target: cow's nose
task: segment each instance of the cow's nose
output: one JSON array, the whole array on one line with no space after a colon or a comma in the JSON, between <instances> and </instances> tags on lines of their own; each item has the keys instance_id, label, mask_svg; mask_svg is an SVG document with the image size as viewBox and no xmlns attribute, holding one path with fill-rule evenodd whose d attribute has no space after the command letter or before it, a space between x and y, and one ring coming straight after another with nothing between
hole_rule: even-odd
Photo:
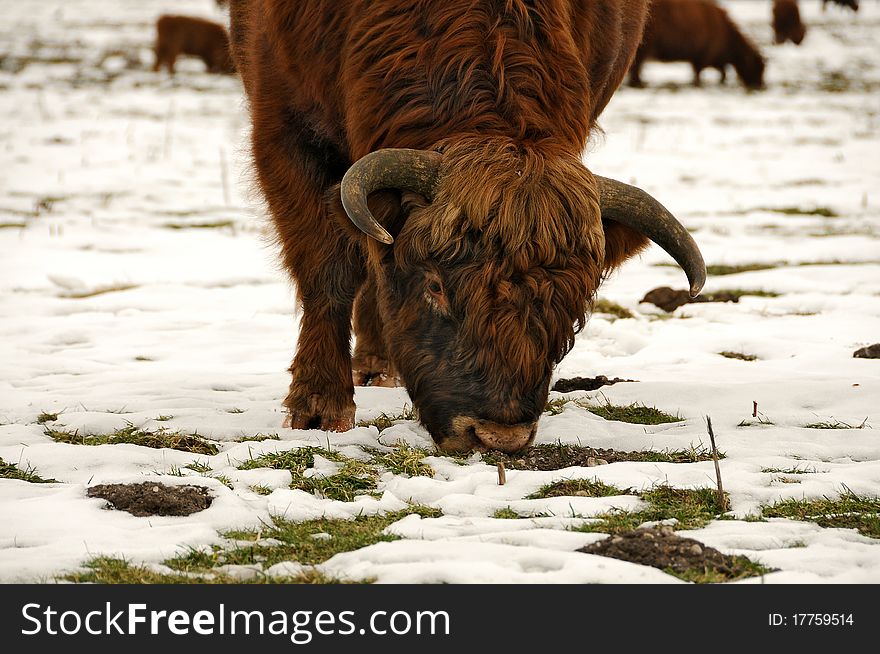
<instances>
[{"instance_id":1,"label":"cow's nose","mask_svg":"<svg viewBox=\"0 0 880 654\"><path fill-rule=\"evenodd\" d=\"M479 420L473 424L474 433L478 440L489 449L498 450L507 453L518 452L530 444L534 438L537 430L537 422L522 423L510 425L501 424L489 421Z\"/></svg>"}]
</instances>

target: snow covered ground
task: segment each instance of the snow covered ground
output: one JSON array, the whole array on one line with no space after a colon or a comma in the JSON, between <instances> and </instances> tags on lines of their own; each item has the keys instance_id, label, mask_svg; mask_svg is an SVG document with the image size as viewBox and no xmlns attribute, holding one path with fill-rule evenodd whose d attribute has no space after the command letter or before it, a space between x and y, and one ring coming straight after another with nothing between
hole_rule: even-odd
<instances>
[{"instance_id":1,"label":"snow covered ground","mask_svg":"<svg viewBox=\"0 0 880 654\"><path fill-rule=\"evenodd\" d=\"M276 263L258 198L249 196L246 145L247 121L237 78L205 75L201 61L184 61L176 78L150 72L153 21L163 10L221 18L212 0L1 0L0 5L0 443L0 459L59 482L43 484L0 478L0 581L49 581L102 554L154 565L187 549L225 542L218 532L259 526L276 515L295 520L385 512L417 502L443 510L441 518L409 516L388 528L402 539L336 555L319 567L334 577L392 582L679 582L660 570L574 551L604 536L565 529L585 517L641 503L636 496L523 499L544 484L568 478L594 478L638 491L663 483L682 488L712 487L713 463L623 463L545 472L507 470L507 484L499 487L495 467L431 457L435 478L383 474L380 499L326 500L289 488L290 474L273 469L237 470L236 464L263 453L326 443L353 456L380 441L375 426L340 434L282 429L281 401L297 334L292 289ZM560 377L606 375L640 380L601 389L614 404L641 403L683 416L683 422L649 427L605 420L573 404L541 420L537 443L575 443L618 450L677 449L708 444L704 416L711 416L724 458L720 467L734 517L742 517L782 498L880 494L880 361L852 358L853 350L880 339L880 5L865 2L858 16L801 0L809 31L802 47L770 45L769 1L725 3L768 57L766 92L747 94L734 82L721 87L707 71L702 89L692 89L688 65L646 65L646 90L621 89L601 118L605 135L595 139L584 159L598 173L637 183L654 194L693 231L708 264L781 264L773 268L709 278L706 290L755 289L779 293L776 297L744 296L739 303L687 304L670 316L639 300L654 286L684 287L684 276L656 246L605 283L599 295L631 309L634 319L595 314L556 373ZM714 521L701 530L680 532L729 553L743 554L778 571L746 582L880 582L880 542L850 530L774 518L768 522ZM216 498L211 508L187 517L136 518L85 496L95 483L145 481L204 484ZM105 434L127 425L196 432L220 444L214 457L131 445L86 446L57 443L45 434L47 425L84 434ZM403 389L358 388L358 419L400 412L409 401ZM382 432L381 443L431 447L430 437L416 422L404 421ZM182 468L197 459L229 478L234 488ZM492 517L506 507L542 518L513 520ZM805 429L819 422L842 422L862 429ZM762 470L798 468L812 472L787 478ZM756 362L724 358L722 350L754 355ZM280 440L235 442L258 433L279 435ZM273 489L267 496L252 492L254 483ZM59 415L56 421L37 423L43 413Z\"/></svg>"}]
</instances>

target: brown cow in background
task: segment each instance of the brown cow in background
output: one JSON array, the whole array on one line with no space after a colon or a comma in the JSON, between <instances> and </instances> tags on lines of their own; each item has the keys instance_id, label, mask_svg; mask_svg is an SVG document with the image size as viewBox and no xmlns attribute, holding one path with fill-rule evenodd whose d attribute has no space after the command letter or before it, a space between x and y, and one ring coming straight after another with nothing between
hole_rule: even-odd
<instances>
[{"instance_id":1,"label":"brown cow in background","mask_svg":"<svg viewBox=\"0 0 880 654\"><path fill-rule=\"evenodd\" d=\"M782 44L788 39L798 46L802 41L806 32L806 28L801 20L798 4L796 0L774 0L773 9L773 17L772 24L775 36L775 43Z\"/></svg>"},{"instance_id":2,"label":"brown cow in background","mask_svg":"<svg viewBox=\"0 0 880 654\"><path fill-rule=\"evenodd\" d=\"M285 406L291 428L346 431L355 425L354 384L385 384L400 376L435 443L446 451L488 450L518 451L532 442L546 401L552 370L573 345L603 277L655 240L685 268L694 296L704 284L705 264L689 232L647 192L590 173L581 158L597 119L625 75L640 40L648 4L646 0L420 0L232 0L231 11L232 50L249 100L255 173L272 216L285 267L296 282L302 320ZM358 344L351 358L352 315Z\"/></svg>"},{"instance_id":3,"label":"brown cow in background","mask_svg":"<svg viewBox=\"0 0 880 654\"><path fill-rule=\"evenodd\" d=\"M859 8L859 4L858 0L822 0L822 6L823 12L826 8L826 5L830 2L839 6L850 9L855 12L858 12Z\"/></svg>"},{"instance_id":4,"label":"brown cow in background","mask_svg":"<svg viewBox=\"0 0 880 654\"><path fill-rule=\"evenodd\" d=\"M709 0L654 0L644 36L631 69L629 82L633 86L642 86L640 73L643 62L647 60L656 60L664 62L684 61L691 63L694 74L693 84L699 87L701 71L706 68L715 68L720 72L722 84L726 79L726 66L732 65L742 83L749 89L762 88L765 62L755 45L744 36L724 10Z\"/></svg>"},{"instance_id":5,"label":"brown cow in background","mask_svg":"<svg viewBox=\"0 0 880 654\"><path fill-rule=\"evenodd\" d=\"M177 57L182 54L198 56L206 64L208 72L230 74L235 72L229 48L229 40L226 30L222 25L204 19L187 16L163 15L157 20L156 27L157 33L155 49L156 60L154 66L154 71L158 71L164 64L170 74L174 75L174 68Z\"/></svg>"}]
</instances>

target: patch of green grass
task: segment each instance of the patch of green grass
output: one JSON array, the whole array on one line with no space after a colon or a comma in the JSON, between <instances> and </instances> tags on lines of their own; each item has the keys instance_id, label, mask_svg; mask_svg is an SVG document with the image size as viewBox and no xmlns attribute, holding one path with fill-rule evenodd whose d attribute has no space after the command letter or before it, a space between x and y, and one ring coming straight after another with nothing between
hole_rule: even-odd
<instances>
[{"instance_id":1,"label":"patch of green grass","mask_svg":"<svg viewBox=\"0 0 880 654\"><path fill-rule=\"evenodd\" d=\"M59 483L54 479L45 479L36 474L36 469L31 466L21 470L16 464L6 462L0 457L0 478L9 479L15 479L33 483Z\"/></svg>"},{"instance_id":2,"label":"patch of green grass","mask_svg":"<svg viewBox=\"0 0 880 654\"><path fill-rule=\"evenodd\" d=\"M240 414L245 412L245 410L238 408L234 408L227 410L227 413L234 414Z\"/></svg>"},{"instance_id":3,"label":"patch of green grass","mask_svg":"<svg viewBox=\"0 0 880 654\"><path fill-rule=\"evenodd\" d=\"M506 508L499 509L494 512L493 517L499 519L521 519L522 517L517 512L513 510L509 507L504 507Z\"/></svg>"},{"instance_id":4,"label":"patch of green grass","mask_svg":"<svg viewBox=\"0 0 880 654\"><path fill-rule=\"evenodd\" d=\"M750 362L758 360L758 357L755 355L747 354L739 352L731 351L723 351L718 353L720 356L731 359L735 359Z\"/></svg>"},{"instance_id":5,"label":"patch of green grass","mask_svg":"<svg viewBox=\"0 0 880 654\"><path fill-rule=\"evenodd\" d=\"M851 227L823 226L820 230L810 231L806 235L810 237L823 238L841 236L861 236L876 237L877 231L870 226L864 226L855 228Z\"/></svg>"},{"instance_id":6,"label":"patch of green grass","mask_svg":"<svg viewBox=\"0 0 880 654\"><path fill-rule=\"evenodd\" d=\"M290 487L331 499L343 501L352 501L357 495L375 493L379 470L369 463L347 458L324 449L315 447L303 447L282 452L265 454L242 463L238 468L244 470L263 468L284 469L290 471L292 479ZM314 457L317 454L335 462L344 464L338 472L328 477L305 477L305 471L314 466Z\"/></svg>"},{"instance_id":7,"label":"patch of green grass","mask_svg":"<svg viewBox=\"0 0 880 654\"><path fill-rule=\"evenodd\" d=\"M772 298L778 297L782 294L776 292L757 289L742 289L736 288L734 289L724 289L709 293L702 293L701 296L707 302L729 300L733 299L738 300L745 296Z\"/></svg>"},{"instance_id":8,"label":"patch of green grass","mask_svg":"<svg viewBox=\"0 0 880 654\"><path fill-rule=\"evenodd\" d=\"M785 264L777 263L749 263L747 264L728 265L720 264L707 266L707 274L710 276L721 276L741 273L746 272L765 270L777 268Z\"/></svg>"},{"instance_id":9,"label":"patch of green grass","mask_svg":"<svg viewBox=\"0 0 880 654\"><path fill-rule=\"evenodd\" d=\"M139 287L135 284L114 284L95 288L90 290L76 291L65 291L61 296L68 299L84 299L115 292L120 292L129 290Z\"/></svg>"},{"instance_id":10,"label":"patch of green grass","mask_svg":"<svg viewBox=\"0 0 880 654\"><path fill-rule=\"evenodd\" d=\"M711 450L702 446L696 447L691 446L689 449L671 450L667 449L659 451L652 450L632 452L626 452L626 461L652 462L665 463L693 463L713 460ZM727 458L724 452L718 451L718 459Z\"/></svg>"},{"instance_id":11,"label":"patch of green grass","mask_svg":"<svg viewBox=\"0 0 880 654\"><path fill-rule=\"evenodd\" d=\"M834 419L831 421L821 421L804 425L804 428L813 429L864 429L867 423L867 417L858 425L853 425Z\"/></svg>"},{"instance_id":12,"label":"patch of green grass","mask_svg":"<svg viewBox=\"0 0 880 654\"><path fill-rule=\"evenodd\" d=\"M791 265L802 266L819 266L842 265L877 265L880 261L880 260L847 261L838 259L833 259L829 260L820 260L799 262Z\"/></svg>"},{"instance_id":13,"label":"patch of green grass","mask_svg":"<svg viewBox=\"0 0 880 654\"><path fill-rule=\"evenodd\" d=\"M722 512L717 502L718 498L716 489L712 488L686 489L679 489L666 485L662 485L640 494L641 498L649 503L652 507L648 511L652 516L646 520L664 520L670 518L678 519L675 529L695 529L703 526L716 516Z\"/></svg>"},{"instance_id":14,"label":"patch of green grass","mask_svg":"<svg viewBox=\"0 0 880 654\"><path fill-rule=\"evenodd\" d=\"M135 361L146 362L154 361L154 359L146 356L140 355L139 355L134 358Z\"/></svg>"},{"instance_id":15,"label":"patch of green grass","mask_svg":"<svg viewBox=\"0 0 880 654\"><path fill-rule=\"evenodd\" d=\"M612 301L602 298L597 298L593 304L593 313L609 314L621 319L634 318L635 316L630 310L623 306Z\"/></svg>"},{"instance_id":16,"label":"patch of green grass","mask_svg":"<svg viewBox=\"0 0 880 654\"><path fill-rule=\"evenodd\" d=\"M398 536L382 533L386 527L408 515L417 514L423 517L441 517L442 511L422 506L412 506L403 510L382 515L359 516L351 520L335 519L319 519L302 522L292 522L277 518L270 525L258 530L234 531L226 533L224 537L237 541L253 541L252 545L238 545L230 549L215 547L210 550L197 550L164 562L171 568L179 571L200 573L220 565L231 564L251 565L259 564L266 568L284 561L296 561L307 566L322 563L338 553L356 550L376 543L398 540ZM266 538L282 541L280 545L261 545L259 541Z\"/></svg>"},{"instance_id":17,"label":"patch of green grass","mask_svg":"<svg viewBox=\"0 0 880 654\"><path fill-rule=\"evenodd\" d=\"M201 474L205 474L210 472L214 469L206 462L201 462L195 461L183 467Z\"/></svg>"},{"instance_id":18,"label":"patch of green grass","mask_svg":"<svg viewBox=\"0 0 880 654\"><path fill-rule=\"evenodd\" d=\"M275 576L259 575L252 579L238 579L225 574L207 571L202 574L190 574L181 572L165 573L152 570L144 566L134 565L123 559L110 557L97 557L84 564L86 571L65 575L62 580L76 583L119 584L234 584L246 583L299 584L316 584L343 583L338 580L313 570L307 570L296 576Z\"/></svg>"},{"instance_id":19,"label":"patch of green grass","mask_svg":"<svg viewBox=\"0 0 880 654\"><path fill-rule=\"evenodd\" d=\"M728 513L718 515L716 519L721 520L730 521L753 522L767 522L766 518L759 514L747 514L741 517L737 517Z\"/></svg>"},{"instance_id":20,"label":"patch of green grass","mask_svg":"<svg viewBox=\"0 0 880 654\"><path fill-rule=\"evenodd\" d=\"M741 273L779 268L790 264L784 261L779 261L775 262L759 262L740 264L717 264L707 265L707 274L710 276L721 276ZM659 267L678 267L675 263L660 262L652 265Z\"/></svg>"},{"instance_id":21,"label":"patch of green grass","mask_svg":"<svg viewBox=\"0 0 880 654\"><path fill-rule=\"evenodd\" d=\"M552 415L558 415L564 411L564 407L570 400L566 398L559 398L548 401L544 408L543 412Z\"/></svg>"},{"instance_id":22,"label":"patch of green grass","mask_svg":"<svg viewBox=\"0 0 880 654\"><path fill-rule=\"evenodd\" d=\"M250 486L250 490L257 494L264 496L271 494L274 490L274 489L265 485L258 484Z\"/></svg>"},{"instance_id":23,"label":"patch of green grass","mask_svg":"<svg viewBox=\"0 0 880 654\"><path fill-rule=\"evenodd\" d=\"M860 496L847 489L836 499L832 499L827 496L817 500L797 499L787 499L762 508L762 515L766 517L778 517L813 522L822 527L854 528L864 535L873 538L880 538L880 498L874 497Z\"/></svg>"},{"instance_id":24,"label":"patch of green grass","mask_svg":"<svg viewBox=\"0 0 880 654\"><path fill-rule=\"evenodd\" d=\"M165 448L211 456L219 452L217 446L198 435L163 429L152 431L141 430L130 424L109 434L97 435L83 435L61 429L47 429L45 434L57 442L78 445L98 446L96 445L127 443L157 449Z\"/></svg>"},{"instance_id":25,"label":"patch of green grass","mask_svg":"<svg viewBox=\"0 0 880 654\"><path fill-rule=\"evenodd\" d=\"M737 555L732 557L728 564L722 569L712 567L694 568L683 570L676 570L668 567L664 571L683 580L697 584L718 583L724 583L746 578L766 575L774 570L751 560L744 556Z\"/></svg>"},{"instance_id":26,"label":"patch of green grass","mask_svg":"<svg viewBox=\"0 0 880 654\"><path fill-rule=\"evenodd\" d=\"M638 494L641 499L648 503L648 508L637 511L628 511L616 510L595 517L599 520L573 528L575 531L592 532L601 532L615 534L631 530L646 522L668 520L673 518L678 521L673 525L673 529L695 529L703 527L722 513L717 503L717 493L714 488L678 489L664 484Z\"/></svg>"},{"instance_id":27,"label":"patch of green grass","mask_svg":"<svg viewBox=\"0 0 880 654\"><path fill-rule=\"evenodd\" d=\"M597 465L600 459L610 463L622 462L691 463L712 460L711 450L701 444L684 449L674 450L616 451L562 443L547 443L533 446L522 452L510 455L495 451L483 453L480 458L484 464L495 465L502 463L507 469L524 470L557 470L573 466L591 467ZM466 465L470 460L463 458L458 462ZM719 451L718 458L725 458L725 454Z\"/></svg>"},{"instance_id":28,"label":"patch of green grass","mask_svg":"<svg viewBox=\"0 0 880 654\"><path fill-rule=\"evenodd\" d=\"M359 495L375 494L378 477L378 472L375 467L368 463L349 458L337 473L327 477L314 477L294 476L290 487L312 493L325 498L347 502L352 501Z\"/></svg>"},{"instance_id":29,"label":"patch of green grass","mask_svg":"<svg viewBox=\"0 0 880 654\"><path fill-rule=\"evenodd\" d=\"M261 442L267 440L280 440L280 437L276 434L267 434L257 433L259 434L248 436L244 436L238 439L237 442L249 442L247 441Z\"/></svg>"},{"instance_id":30,"label":"patch of green grass","mask_svg":"<svg viewBox=\"0 0 880 654\"><path fill-rule=\"evenodd\" d=\"M618 534L630 531L637 528L645 521L642 517L640 512L632 512L616 509L609 512L595 516L596 519L570 529L574 531L590 533L599 533Z\"/></svg>"},{"instance_id":31,"label":"patch of green grass","mask_svg":"<svg viewBox=\"0 0 880 654\"><path fill-rule=\"evenodd\" d=\"M161 415L157 417L153 420L161 422L169 421L173 419L173 415Z\"/></svg>"},{"instance_id":32,"label":"patch of green grass","mask_svg":"<svg viewBox=\"0 0 880 654\"><path fill-rule=\"evenodd\" d=\"M387 453L376 453L372 458L372 463L380 466L396 474L414 476L424 476L433 477L435 472L431 466L423 462L424 458L432 454L426 450L414 447L403 441L398 441L392 451Z\"/></svg>"},{"instance_id":33,"label":"patch of green grass","mask_svg":"<svg viewBox=\"0 0 880 654\"><path fill-rule=\"evenodd\" d=\"M385 413L380 414L379 416L370 420L366 420L358 421L357 426L363 427L374 426L381 432L399 421L407 421L418 420L418 412L413 408L405 406L401 413L389 415Z\"/></svg>"},{"instance_id":34,"label":"patch of green grass","mask_svg":"<svg viewBox=\"0 0 880 654\"><path fill-rule=\"evenodd\" d=\"M761 468L761 473L789 474L811 474L821 472L814 467L812 469L804 467L796 466L795 467L785 468Z\"/></svg>"},{"instance_id":35,"label":"patch of green grass","mask_svg":"<svg viewBox=\"0 0 880 654\"><path fill-rule=\"evenodd\" d=\"M162 227L173 230L196 229L218 229L234 227L235 223L231 220L220 220L218 221L188 222L180 223L164 223Z\"/></svg>"},{"instance_id":36,"label":"patch of green grass","mask_svg":"<svg viewBox=\"0 0 880 654\"><path fill-rule=\"evenodd\" d=\"M207 474L203 476L205 476L219 481L225 486L234 491L234 484L228 476L221 474Z\"/></svg>"},{"instance_id":37,"label":"patch of green grass","mask_svg":"<svg viewBox=\"0 0 880 654\"><path fill-rule=\"evenodd\" d=\"M56 421L58 418L58 413L41 412L37 418L36 422L41 425L50 422Z\"/></svg>"},{"instance_id":38,"label":"patch of green grass","mask_svg":"<svg viewBox=\"0 0 880 654\"><path fill-rule=\"evenodd\" d=\"M243 462L236 467L241 470L248 470L260 468L285 469L300 475L306 469L314 466L314 455L318 454L333 461L339 461L341 457L337 454L323 448L308 446L275 453L268 453Z\"/></svg>"},{"instance_id":39,"label":"patch of green grass","mask_svg":"<svg viewBox=\"0 0 880 654\"><path fill-rule=\"evenodd\" d=\"M540 499L553 497L568 496L604 497L632 494L632 489L621 489L613 485L606 484L596 479L574 479L556 482L544 486L534 493L530 494L526 499Z\"/></svg>"},{"instance_id":40,"label":"patch of green grass","mask_svg":"<svg viewBox=\"0 0 880 654\"><path fill-rule=\"evenodd\" d=\"M819 216L829 218L838 217L838 215L833 209L824 206L810 207L785 206L783 207L758 207L753 210L758 211L762 211L788 215Z\"/></svg>"},{"instance_id":41,"label":"patch of green grass","mask_svg":"<svg viewBox=\"0 0 880 654\"><path fill-rule=\"evenodd\" d=\"M578 402L579 405L591 412L607 420L611 420L637 424L654 425L683 421L682 417L664 412L654 407L650 407L637 403L626 405L614 405L606 398L605 403L597 406Z\"/></svg>"},{"instance_id":42,"label":"patch of green grass","mask_svg":"<svg viewBox=\"0 0 880 654\"><path fill-rule=\"evenodd\" d=\"M757 411L757 415L753 416L754 420L747 419L743 419L740 423L738 423L737 427L750 427L760 425L774 425L775 423L770 420L766 415L759 411Z\"/></svg>"}]
</instances>

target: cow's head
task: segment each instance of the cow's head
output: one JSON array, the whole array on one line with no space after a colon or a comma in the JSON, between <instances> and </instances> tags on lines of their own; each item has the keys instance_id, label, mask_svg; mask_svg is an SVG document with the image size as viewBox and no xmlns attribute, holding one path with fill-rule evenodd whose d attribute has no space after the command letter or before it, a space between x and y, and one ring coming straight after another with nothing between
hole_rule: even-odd
<instances>
[{"instance_id":1,"label":"cow's head","mask_svg":"<svg viewBox=\"0 0 880 654\"><path fill-rule=\"evenodd\" d=\"M578 153L545 152L539 147L518 146L506 138L472 138L443 142L436 151L381 149L362 158L349 169L340 188L344 209L354 224L377 242L369 249L388 349L425 424L438 446L447 451L496 449L513 453L531 443L547 397L552 370L573 345L575 334L584 324L595 292L608 266L605 228L623 225L653 240L669 252L687 272L694 296L701 290L706 271L700 252L687 231L657 201L638 189L593 175L583 166ZM367 196L378 189L399 189L401 201L397 216L380 225L369 209ZM635 234L636 252L646 241Z\"/></svg>"},{"instance_id":2,"label":"cow's head","mask_svg":"<svg viewBox=\"0 0 880 654\"><path fill-rule=\"evenodd\" d=\"M742 43L734 46L737 50L734 67L739 78L743 85L750 90L759 90L764 88L764 74L766 66L766 61L757 49L748 42L744 41Z\"/></svg>"}]
</instances>

